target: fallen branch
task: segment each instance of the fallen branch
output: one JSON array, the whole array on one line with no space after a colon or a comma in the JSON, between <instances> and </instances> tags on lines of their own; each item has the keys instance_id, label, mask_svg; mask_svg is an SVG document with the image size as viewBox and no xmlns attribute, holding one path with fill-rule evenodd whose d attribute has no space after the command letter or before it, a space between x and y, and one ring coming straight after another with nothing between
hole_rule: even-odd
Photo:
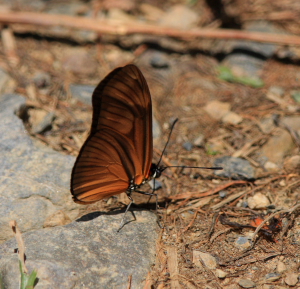
<instances>
[{"instance_id":1,"label":"fallen branch","mask_svg":"<svg viewBox=\"0 0 300 289\"><path fill-rule=\"evenodd\" d=\"M56 15L43 13L27 12L0 12L0 23L7 24L27 24L41 26L61 26L85 30L89 30L104 34L117 35L144 34L160 36L166 36L188 40L199 38L222 39L237 39L269 43L274 43L286 45L300 45L300 37L295 35L287 35L258 32L243 31L230 29L201 29L197 28L193 29L185 30L155 25L145 24L137 21L133 21L126 23L120 21L106 20L101 20L89 18L63 15Z\"/></svg>"}]
</instances>

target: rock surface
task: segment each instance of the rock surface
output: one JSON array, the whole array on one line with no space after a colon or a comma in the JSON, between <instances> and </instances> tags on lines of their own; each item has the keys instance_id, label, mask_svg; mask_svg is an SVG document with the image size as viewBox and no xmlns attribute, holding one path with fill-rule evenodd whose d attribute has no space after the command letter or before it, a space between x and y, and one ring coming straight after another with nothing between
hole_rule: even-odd
<instances>
[{"instance_id":1,"label":"rock surface","mask_svg":"<svg viewBox=\"0 0 300 289\"><path fill-rule=\"evenodd\" d=\"M30 272L36 268L38 272L38 281L36 289L42 288L46 289L55 288L59 289L76 288L112 288L119 289L127 288L129 275L132 277L131 289L143 288L143 283L155 260L155 243L157 236L156 215L148 211L135 211L136 220L127 224L117 233L123 214L109 215L99 215L99 213L92 213L79 220L68 225L25 233L23 236L26 247L27 266ZM15 240L11 239L0 246L0 271L6 288L18 288L19 279L15 276L20 276L19 271L18 258L14 250L17 246ZM127 214L126 219L132 220L132 214Z\"/></svg>"},{"instance_id":2,"label":"rock surface","mask_svg":"<svg viewBox=\"0 0 300 289\"><path fill-rule=\"evenodd\" d=\"M74 219L79 213L79 205L76 205L72 200L69 188L70 174L75 158L71 156L66 156L45 147L38 148L32 141L25 129L21 119L17 117L15 113L25 106L25 100L22 96L13 94L8 94L0 97L0 115L1 119L0 128L0 178L1 182L0 189L0 243L13 236L10 228L8 222L13 219L17 221L23 232L42 228L46 219L51 215L60 210L64 211L70 219Z\"/></svg>"}]
</instances>

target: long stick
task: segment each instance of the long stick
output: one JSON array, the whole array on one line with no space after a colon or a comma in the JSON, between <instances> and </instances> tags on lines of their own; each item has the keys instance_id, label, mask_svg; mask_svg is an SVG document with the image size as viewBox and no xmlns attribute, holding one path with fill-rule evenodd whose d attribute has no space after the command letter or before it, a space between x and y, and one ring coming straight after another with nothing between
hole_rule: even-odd
<instances>
[{"instance_id":1,"label":"long stick","mask_svg":"<svg viewBox=\"0 0 300 289\"><path fill-rule=\"evenodd\" d=\"M40 26L61 26L78 29L95 31L103 34L120 35L127 35L139 33L144 34L180 38L184 40L189 40L197 38L226 39L239 39L260 42L295 45L300 45L300 37L295 35L287 35L245 31L226 29L196 29L185 30L166 27L155 25L151 25L138 22L123 23L118 21L106 20L99 20L90 18L69 16L65 15L56 15L43 13L27 12L0 12L0 23L7 24L28 24Z\"/></svg>"}]
</instances>

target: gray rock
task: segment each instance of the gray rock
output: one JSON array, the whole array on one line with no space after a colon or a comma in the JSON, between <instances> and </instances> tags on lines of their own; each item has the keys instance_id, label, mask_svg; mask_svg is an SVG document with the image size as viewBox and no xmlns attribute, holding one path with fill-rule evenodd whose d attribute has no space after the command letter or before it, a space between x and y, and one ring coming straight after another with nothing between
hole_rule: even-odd
<instances>
[{"instance_id":1,"label":"gray rock","mask_svg":"<svg viewBox=\"0 0 300 289\"><path fill-rule=\"evenodd\" d=\"M218 193L220 198L224 198L228 195L228 191L224 190L220 190L222 191L218 191L220 192Z\"/></svg>"},{"instance_id":2,"label":"gray rock","mask_svg":"<svg viewBox=\"0 0 300 289\"><path fill-rule=\"evenodd\" d=\"M265 279L269 282L273 282L280 279L282 275L281 274L276 272L271 272L273 273L269 273L265 275Z\"/></svg>"},{"instance_id":3,"label":"gray rock","mask_svg":"<svg viewBox=\"0 0 300 289\"><path fill-rule=\"evenodd\" d=\"M219 158L215 159L214 164L214 166L221 167L223 167L223 170L218 170L214 171L215 174L222 177L231 178L237 180L241 179L244 180L253 180L255 177L255 172L253 168L247 160L240 158L226 156Z\"/></svg>"},{"instance_id":4,"label":"gray rock","mask_svg":"<svg viewBox=\"0 0 300 289\"><path fill-rule=\"evenodd\" d=\"M130 288L143 288L143 283L155 260L155 256L157 232L156 216L148 211L135 211L137 221L131 222L124 226L119 233L116 232L124 214L109 215L89 214L90 221L79 220L68 225L25 233L23 236L26 247L27 266L30 272L35 268L38 272L38 283L36 289L60 288L65 289L87 288L91 289L106 288L127 288L128 276L132 275L132 283ZM20 276L17 255L13 252L17 245L15 240L11 239L0 246L0 269L5 288L18 288L19 279L15 276ZM132 219L132 215L128 214L126 219Z\"/></svg>"},{"instance_id":5,"label":"gray rock","mask_svg":"<svg viewBox=\"0 0 300 289\"><path fill-rule=\"evenodd\" d=\"M251 42L239 41L239 47L247 49L259 54L267 58L273 57L275 53L278 48L278 44L267 43ZM261 32L279 34L286 34L284 31L275 26L272 22L262 21L249 21L245 26L245 30L250 31L257 32Z\"/></svg>"},{"instance_id":6,"label":"gray rock","mask_svg":"<svg viewBox=\"0 0 300 289\"><path fill-rule=\"evenodd\" d=\"M152 56L150 52L149 54L151 55L150 62L150 65L155 68L169 68L170 64L169 56L167 54L157 51L153 51L152 54Z\"/></svg>"},{"instance_id":7,"label":"gray rock","mask_svg":"<svg viewBox=\"0 0 300 289\"><path fill-rule=\"evenodd\" d=\"M190 142L187 142L183 143L183 148L188 151L191 151L193 147L193 144Z\"/></svg>"},{"instance_id":8,"label":"gray rock","mask_svg":"<svg viewBox=\"0 0 300 289\"><path fill-rule=\"evenodd\" d=\"M27 133L21 120L15 114L21 107L25 105L25 100L22 96L14 94L8 94L0 97L0 164L0 200L1 204L0 209L0 243L13 236L8 223L10 220L15 219L23 232L36 229L42 228L46 218L53 214L58 210L62 210L67 214L70 219L74 219L79 213L79 206L72 201L71 195L69 190L70 174L75 158L71 156L66 156L45 147L39 148L35 146Z\"/></svg>"},{"instance_id":9,"label":"gray rock","mask_svg":"<svg viewBox=\"0 0 300 289\"><path fill-rule=\"evenodd\" d=\"M96 87L96 86L89 85L71 84L70 87L71 94L73 98L76 98L82 102L89 105L92 105L92 99L91 97L93 92Z\"/></svg>"},{"instance_id":10,"label":"gray rock","mask_svg":"<svg viewBox=\"0 0 300 289\"><path fill-rule=\"evenodd\" d=\"M224 65L230 68L233 72L235 76L243 77L244 76L255 79L257 79L260 75L264 62L265 61L261 59L251 55L244 52L238 51L240 52L235 52L230 54L222 61L222 65Z\"/></svg>"},{"instance_id":11,"label":"gray rock","mask_svg":"<svg viewBox=\"0 0 300 289\"><path fill-rule=\"evenodd\" d=\"M279 46L274 44L268 43L262 43L247 41L242 41L238 40L233 42L232 47L232 52L223 60L222 64L226 66L230 67L236 76L245 76L250 78L259 80L260 74L266 59L272 57L276 52ZM283 31L276 28L272 23L264 21L255 21L247 23L245 30L252 31L272 33L283 33Z\"/></svg>"}]
</instances>

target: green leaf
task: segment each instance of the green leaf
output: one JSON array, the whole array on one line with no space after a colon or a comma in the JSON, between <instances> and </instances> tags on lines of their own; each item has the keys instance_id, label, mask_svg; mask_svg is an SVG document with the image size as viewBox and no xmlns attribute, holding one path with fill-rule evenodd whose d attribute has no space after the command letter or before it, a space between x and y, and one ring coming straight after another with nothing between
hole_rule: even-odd
<instances>
[{"instance_id":1,"label":"green leaf","mask_svg":"<svg viewBox=\"0 0 300 289\"><path fill-rule=\"evenodd\" d=\"M259 88L264 86L264 82L260 78L242 77L235 76L229 68L224 66L219 66L219 78L225 81L230 82L243 84L249 86L256 88Z\"/></svg>"},{"instance_id":2,"label":"green leaf","mask_svg":"<svg viewBox=\"0 0 300 289\"><path fill-rule=\"evenodd\" d=\"M36 283L37 277L36 279L37 274L37 270L33 270L31 274L29 275L23 272L22 264L19 260L19 267L21 275L21 280L20 289L33 289Z\"/></svg>"},{"instance_id":3,"label":"green leaf","mask_svg":"<svg viewBox=\"0 0 300 289\"><path fill-rule=\"evenodd\" d=\"M28 289L33 289L35 285L36 281L37 277L36 279L37 274L37 270L33 270L28 279L28 280L27 284L25 288Z\"/></svg>"},{"instance_id":4,"label":"green leaf","mask_svg":"<svg viewBox=\"0 0 300 289\"><path fill-rule=\"evenodd\" d=\"M291 94L293 98L296 102L300 103L300 91L292 91Z\"/></svg>"},{"instance_id":5,"label":"green leaf","mask_svg":"<svg viewBox=\"0 0 300 289\"><path fill-rule=\"evenodd\" d=\"M2 276L0 273L0 289L4 289L4 284L3 283Z\"/></svg>"}]
</instances>

